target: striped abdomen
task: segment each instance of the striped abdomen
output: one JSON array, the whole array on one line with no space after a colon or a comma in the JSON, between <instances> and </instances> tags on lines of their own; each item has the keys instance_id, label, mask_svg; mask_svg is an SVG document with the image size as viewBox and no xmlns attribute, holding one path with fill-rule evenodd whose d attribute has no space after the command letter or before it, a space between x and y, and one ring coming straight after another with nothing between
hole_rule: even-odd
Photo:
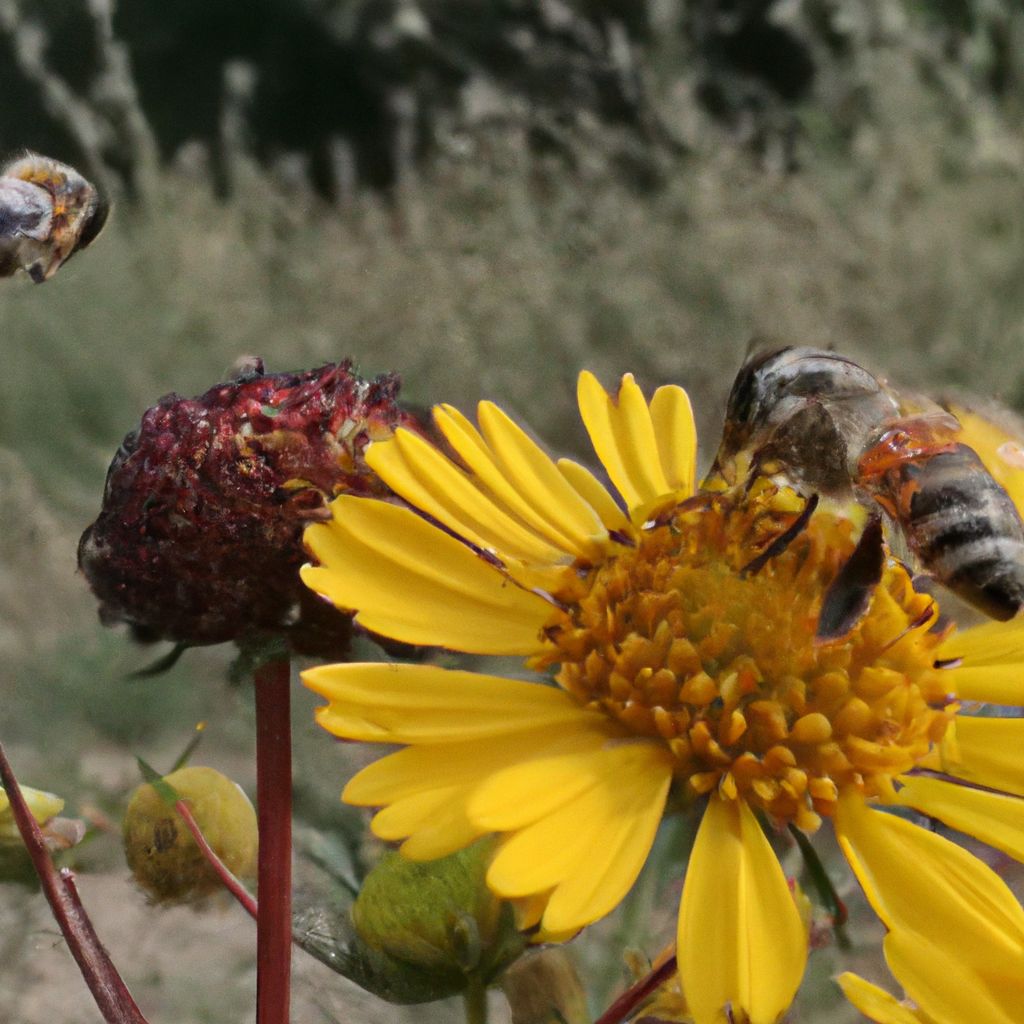
<instances>
[{"instance_id":1,"label":"striped abdomen","mask_svg":"<svg viewBox=\"0 0 1024 1024\"><path fill-rule=\"evenodd\" d=\"M987 471L971 447L955 443L945 450L930 454L921 454L895 465L872 482L871 493L897 520L910 546L929 574L990 617L1003 620L1013 617L1024 605L1024 523L1007 493Z\"/></svg>"}]
</instances>

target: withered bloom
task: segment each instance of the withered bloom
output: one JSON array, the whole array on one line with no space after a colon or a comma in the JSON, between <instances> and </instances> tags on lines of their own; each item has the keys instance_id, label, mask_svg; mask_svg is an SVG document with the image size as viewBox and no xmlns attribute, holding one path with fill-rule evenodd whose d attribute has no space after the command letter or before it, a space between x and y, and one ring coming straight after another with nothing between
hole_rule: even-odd
<instances>
[{"instance_id":1,"label":"withered bloom","mask_svg":"<svg viewBox=\"0 0 1024 1024\"><path fill-rule=\"evenodd\" d=\"M339 493L385 496L391 492L364 463L363 450L369 441L390 436L399 424L419 430L416 419L395 404L400 380L392 373L367 382L354 373L349 361L299 373L265 374L261 360L253 360L234 378L193 399L168 394L144 414L140 427L125 438L108 471L101 514L80 538L78 562L99 601L104 624L128 623L139 641L167 640L190 645L246 640L270 633L284 634L296 652L322 655L347 653L350 618L310 594L299 582L298 567L306 560L301 541L303 528L318 517L330 518L325 505Z\"/></svg>"}]
</instances>

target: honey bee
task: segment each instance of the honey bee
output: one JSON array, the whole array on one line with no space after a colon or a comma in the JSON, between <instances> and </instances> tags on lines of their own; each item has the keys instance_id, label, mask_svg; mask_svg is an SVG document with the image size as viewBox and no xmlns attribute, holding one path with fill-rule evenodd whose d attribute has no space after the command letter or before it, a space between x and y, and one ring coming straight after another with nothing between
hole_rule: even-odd
<instances>
[{"instance_id":1,"label":"honey bee","mask_svg":"<svg viewBox=\"0 0 1024 1024\"><path fill-rule=\"evenodd\" d=\"M1014 502L962 436L962 425L955 415L932 401L900 392L853 361L835 353L807 347L788 347L753 356L740 370L729 397L723 438L706 486L731 486L753 481L757 476L779 476L804 495L856 501L868 510L870 518L852 557L825 598L818 637L833 638L848 632L866 608L872 586L881 576L883 556L879 511L889 517L926 573L993 619L1009 620L1024 606L1024 524Z\"/></svg>"},{"instance_id":2,"label":"honey bee","mask_svg":"<svg viewBox=\"0 0 1024 1024\"><path fill-rule=\"evenodd\" d=\"M0 168L0 277L10 276L23 268L36 284L46 281L75 253L87 247L101 232L109 213L109 204L99 191L73 168L50 158L30 152Z\"/></svg>"}]
</instances>

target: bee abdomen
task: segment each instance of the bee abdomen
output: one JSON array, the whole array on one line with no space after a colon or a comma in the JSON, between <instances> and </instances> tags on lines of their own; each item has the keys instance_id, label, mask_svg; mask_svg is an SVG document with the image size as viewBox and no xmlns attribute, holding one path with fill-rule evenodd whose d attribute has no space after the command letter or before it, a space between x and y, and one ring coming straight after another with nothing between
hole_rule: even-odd
<instances>
[{"instance_id":1,"label":"bee abdomen","mask_svg":"<svg viewBox=\"0 0 1024 1024\"><path fill-rule=\"evenodd\" d=\"M1003 620L1013 617L1024 605L1024 523L1007 493L988 473L973 450L962 444L951 451L936 454L927 459L905 464L900 471L901 485L910 489L909 508L905 504L903 525L908 541L928 572L964 599L992 617Z\"/></svg>"}]
</instances>

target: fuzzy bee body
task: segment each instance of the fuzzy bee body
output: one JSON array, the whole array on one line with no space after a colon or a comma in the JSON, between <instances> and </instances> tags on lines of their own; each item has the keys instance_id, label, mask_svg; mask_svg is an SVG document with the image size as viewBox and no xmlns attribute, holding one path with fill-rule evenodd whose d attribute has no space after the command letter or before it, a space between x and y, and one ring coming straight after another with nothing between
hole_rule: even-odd
<instances>
[{"instance_id":1,"label":"fuzzy bee body","mask_svg":"<svg viewBox=\"0 0 1024 1024\"><path fill-rule=\"evenodd\" d=\"M72 256L89 245L101 231L109 213L109 205L94 186L73 168L50 158L30 152L0 168L0 277L12 276L17 270L25 270L36 284L46 281Z\"/></svg>"},{"instance_id":2,"label":"fuzzy bee body","mask_svg":"<svg viewBox=\"0 0 1024 1024\"><path fill-rule=\"evenodd\" d=\"M1015 505L972 448L958 440L959 420L935 403L900 393L850 359L823 350L791 347L756 356L741 368L729 398L723 440L708 481L729 487L759 475L779 475L800 491L859 502L870 510L880 508L892 519L924 571L990 617L1006 620L1024 608L1024 524Z\"/></svg>"}]
</instances>

